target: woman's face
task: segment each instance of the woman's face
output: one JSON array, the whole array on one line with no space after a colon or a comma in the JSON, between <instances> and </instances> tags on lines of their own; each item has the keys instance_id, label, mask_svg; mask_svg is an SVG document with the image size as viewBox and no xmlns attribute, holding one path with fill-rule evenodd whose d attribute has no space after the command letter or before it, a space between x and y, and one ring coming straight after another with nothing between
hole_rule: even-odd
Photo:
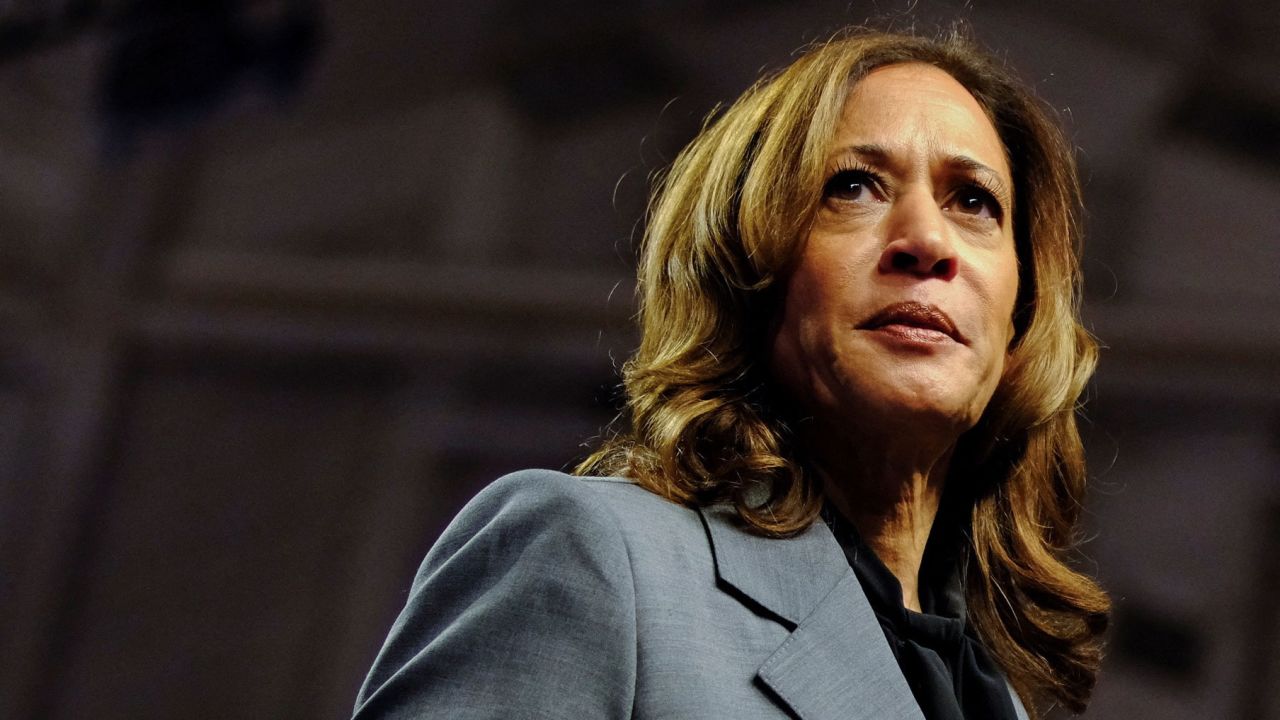
<instances>
[{"instance_id":1,"label":"woman's face","mask_svg":"<svg viewBox=\"0 0 1280 720\"><path fill-rule=\"evenodd\" d=\"M847 99L829 156L820 206L796 264L788 275L770 350L771 372L784 391L807 412L849 430L943 432L955 436L976 424L999 382L1013 333L1012 316L1019 279L1012 229L1012 179L1001 140L976 100L948 73L925 64L899 64L876 69L855 85Z\"/></svg>"}]
</instances>

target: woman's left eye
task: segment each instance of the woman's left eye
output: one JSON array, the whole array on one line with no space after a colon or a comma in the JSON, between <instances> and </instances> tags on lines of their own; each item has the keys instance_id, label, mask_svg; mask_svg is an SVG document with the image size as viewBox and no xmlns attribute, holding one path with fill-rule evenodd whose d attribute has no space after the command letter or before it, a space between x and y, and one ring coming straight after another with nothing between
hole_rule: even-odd
<instances>
[{"instance_id":1,"label":"woman's left eye","mask_svg":"<svg viewBox=\"0 0 1280 720\"><path fill-rule=\"evenodd\" d=\"M999 203L988 191L976 186L967 186L956 192L944 208L980 218L989 218L997 220L1002 218L1003 212Z\"/></svg>"}]
</instances>

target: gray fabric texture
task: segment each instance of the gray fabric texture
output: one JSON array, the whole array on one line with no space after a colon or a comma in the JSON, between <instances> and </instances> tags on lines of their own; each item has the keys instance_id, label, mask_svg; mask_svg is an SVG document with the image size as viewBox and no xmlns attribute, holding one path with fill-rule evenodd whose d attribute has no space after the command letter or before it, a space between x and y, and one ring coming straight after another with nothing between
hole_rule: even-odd
<instances>
[{"instance_id":1,"label":"gray fabric texture","mask_svg":"<svg viewBox=\"0 0 1280 720\"><path fill-rule=\"evenodd\" d=\"M477 495L448 527L426 557L412 585L405 609L396 621L356 700L357 720L400 718L600 718L604 719L797 718L804 720L924 720L867 600L830 530L820 522L793 539L767 539L745 532L727 510L683 508L618 478L579 478L543 469L506 475ZM1020 718L1027 715L1014 697Z\"/></svg>"}]
</instances>

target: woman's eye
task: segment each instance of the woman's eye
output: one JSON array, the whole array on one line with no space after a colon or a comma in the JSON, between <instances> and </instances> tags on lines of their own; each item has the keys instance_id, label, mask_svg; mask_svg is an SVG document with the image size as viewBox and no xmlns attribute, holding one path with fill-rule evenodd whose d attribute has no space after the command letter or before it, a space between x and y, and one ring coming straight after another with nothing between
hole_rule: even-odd
<instances>
[{"instance_id":1,"label":"woman's eye","mask_svg":"<svg viewBox=\"0 0 1280 720\"><path fill-rule=\"evenodd\" d=\"M865 171L846 170L835 173L827 182L823 190L823 197L849 201L863 201L872 199L873 193L874 179Z\"/></svg>"},{"instance_id":2,"label":"woman's eye","mask_svg":"<svg viewBox=\"0 0 1280 720\"><path fill-rule=\"evenodd\" d=\"M1002 208L996 199L987 191L975 186L968 186L958 191L952 198L945 208L976 217L999 220L1002 216Z\"/></svg>"}]
</instances>

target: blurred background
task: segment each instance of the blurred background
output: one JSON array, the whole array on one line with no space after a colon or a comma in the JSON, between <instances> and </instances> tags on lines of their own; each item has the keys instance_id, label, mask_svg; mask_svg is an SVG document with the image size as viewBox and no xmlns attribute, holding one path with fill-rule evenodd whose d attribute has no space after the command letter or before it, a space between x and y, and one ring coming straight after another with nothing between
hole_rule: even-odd
<instances>
[{"instance_id":1,"label":"blurred background","mask_svg":"<svg viewBox=\"0 0 1280 720\"><path fill-rule=\"evenodd\" d=\"M839 26L881 17L926 29L964 19L1060 112L1079 150L1088 198L1087 323L1107 346L1084 414L1093 477L1086 552L1118 603L1108 659L1089 718L1280 718L1280 196L1280 5L1252 0L879 2L747 0L600 2L345 0L9 0L0 6L0 718L344 718L425 550L458 508L487 481L522 466L567 467L617 411L616 367L632 348L632 263L651 174L667 165L713 107Z\"/></svg>"}]
</instances>

